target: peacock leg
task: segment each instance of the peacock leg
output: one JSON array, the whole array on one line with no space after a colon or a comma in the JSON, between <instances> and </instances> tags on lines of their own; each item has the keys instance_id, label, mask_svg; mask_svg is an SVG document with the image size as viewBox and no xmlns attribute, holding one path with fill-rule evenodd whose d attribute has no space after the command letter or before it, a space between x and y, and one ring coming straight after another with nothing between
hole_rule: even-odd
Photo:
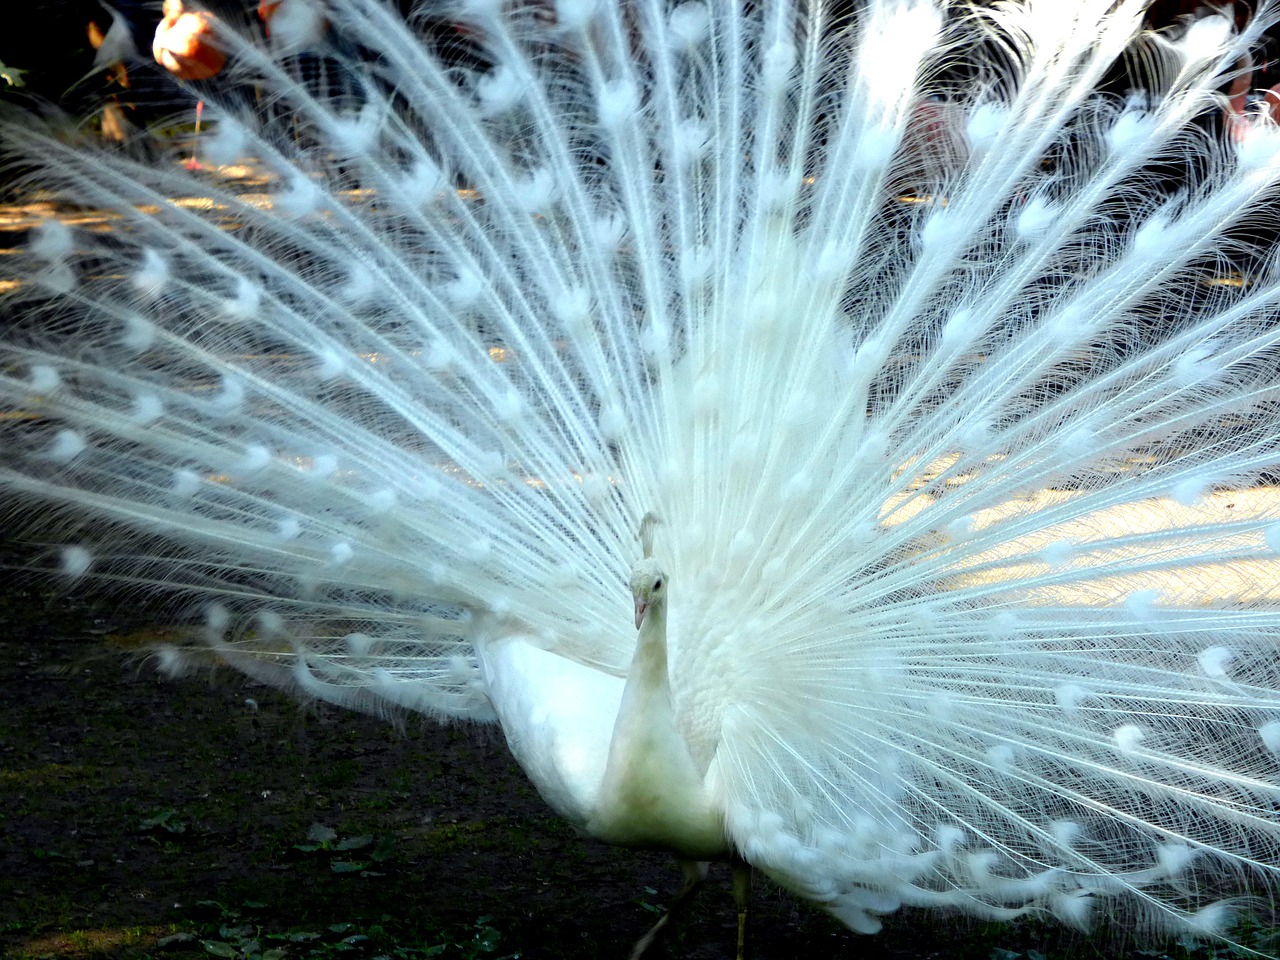
<instances>
[{"instance_id":1,"label":"peacock leg","mask_svg":"<svg viewBox=\"0 0 1280 960\"><path fill-rule=\"evenodd\" d=\"M678 896L666 913L637 941L630 955L630 960L640 960L667 927L671 919L685 908L706 879L709 867L707 862L681 859L677 861L685 881Z\"/></svg>"},{"instance_id":2,"label":"peacock leg","mask_svg":"<svg viewBox=\"0 0 1280 960\"><path fill-rule=\"evenodd\" d=\"M751 894L752 866L744 860L735 857L731 860L733 897L738 908L737 943L736 960L745 960L745 937L749 903Z\"/></svg>"}]
</instances>

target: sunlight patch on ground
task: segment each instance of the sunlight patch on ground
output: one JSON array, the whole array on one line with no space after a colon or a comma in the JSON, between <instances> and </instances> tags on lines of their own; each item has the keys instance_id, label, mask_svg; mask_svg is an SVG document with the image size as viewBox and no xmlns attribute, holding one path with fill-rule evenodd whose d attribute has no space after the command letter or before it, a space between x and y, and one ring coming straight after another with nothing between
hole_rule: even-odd
<instances>
[{"instance_id":1,"label":"sunlight patch on ground","mask_svg":"<svg viewBox=\"0 0 1280 960\"><path fill-rule=\"evenodd\" d=\"M117 928L82 929L33 938L20 948L17 957L57 958L61 960L76 960L82 958L113 956L126 947L152 947L162 938L173 932L167 927L130 927Z\"/></svg>"},{"instance_id":2,"label":"sunlight patch on ground","mask_svg":"<svg viewBox=\"0 0 1280 960\"><path fill-rule=\"evenodd\" d=\"M1137 591L1151 591L1154 605L1209 606L1218 602L1249 603L1280 601L1280 556L1268 549L1260 530L1240 531L1239 523L1280 523L1280 488L1258 488L1208 493L1192 506L1164 497L1127 502L1045 526L1042 513L1063 507L1084 495L1077 491L1049 490L973 514L971 533L980 540L984 528L1010 529L1020 520L1037 528L967 556L954 583L959 586L1011 583L1034 578L1037 582L1026 598L1041 602L1095 605L1101 597L1112 596L1117 603L1129 598ZM1202 530L1220 524L1222 534L1207 541L1202 531L1179 543L1177 529ZM1217 556L1235 554L1231 562L1199 563L1197 558L1211 551ZM1143 567L1142 573L1127 573L1132 567Z\"/></svg>"}]
</instances>

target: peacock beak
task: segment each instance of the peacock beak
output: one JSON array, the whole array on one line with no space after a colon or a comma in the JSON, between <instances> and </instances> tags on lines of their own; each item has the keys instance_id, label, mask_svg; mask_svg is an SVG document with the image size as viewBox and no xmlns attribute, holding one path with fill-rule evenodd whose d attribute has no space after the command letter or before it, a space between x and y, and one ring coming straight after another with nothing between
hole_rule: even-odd
<instances>
[{"instance_id":1,"label":"peacock beak","mask_svg":"<svg viewBox=\"0 0 1280 960\"><path fill-rule=\"evenodd\" d=\"M649 603L644 599L640 597L634 597L635 624L637 631L640 627Z\"/></svg>"}]
</instances>

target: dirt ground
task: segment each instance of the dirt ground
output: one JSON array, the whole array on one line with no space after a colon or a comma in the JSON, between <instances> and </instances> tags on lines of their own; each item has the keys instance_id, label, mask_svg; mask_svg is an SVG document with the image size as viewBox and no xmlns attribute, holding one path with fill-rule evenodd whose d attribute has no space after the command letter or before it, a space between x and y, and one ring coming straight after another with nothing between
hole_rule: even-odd
<instances>
[{"instance_id":1,"label":"dirt ground","mask_svg":"<svg viewBox=\"0 0 1280 960\"><path fill-rule=\"evenodd\" d=\"M578 837L546 809L492 730L441 728L425 721L394 724L325 707L305 708L228 672L178 680L164 679L136 650L162 634L160 613L137 609L131 597L89 603L53 588L9 587L0 594L0 954L16 958L216 957L276 960L292 957L620 958L678 890L679 878L667 856L611 849ZM910 911L893 916L878 937L859 936L757 877L748 938L753 958L830 957L1037 959L1044 957L1117 957L1123 954L1042 926L989 924ZM656 957L733 958L736 920L725 867L721 866Z\"/></svg>"},{"instance_id":2,"label":"dirt ground","mask_svg":"<svg viewBox=\"0 0 1280 960\"><path fill-rule=\"evenodd\" d=\"M496 729L444 728L416 719L398 725L321 706L303 707L228 672L179 680L162 679L142 651L180 621L175 612L142 608L131 595L87 597L52 584L25 585L5 568L18 556L0 524L0 955L13 960L176 957L278 960L293 958L622 958L679 890L679 876L669 856L612 849L581 838L551 814L515 765ZM878 937L861 937L756 877L747 951L752 959L797 957L954 958L961 960L1044 960L1057 957L1210 960L1228 953L1173 944L1147 954L1120 949L1107 930L1091 940L1040 924L994 924L912 911L890 916ZM735 955L736 919L725 866L717 866L701 896L653 956L729 959ZM44 206L0 207L0 249L16 242Z\"/></svg>"},{"instance_id":3,"label":"dirt ground","mask_svg":"<svg viewBox=\"0 0 1280 960\"><path fill-rule=\"evenodd\" d=\"M14 555L0 528L0 955L14 960L171 957L283 960L290 958L622 958L676 894L680 881L670 857L608 848L579 837L551 814L514 764L497 730L445 728L417 719L398 725L325 707L303 707L227 672L178 680L163 679L140 651L179 622L174 612L140 609L136 597L68 595L55 584L24 585L4 568ZM1119 950L1106 930L1093 940L1036 924L989 924L909 910L887 918L883 934L864 938L757 877L747 943L752 960L801 957L946 958L989 960L1138 957L1206 960L1227 954L1169 944L1150 954ZM732 958L737 922L725 867L719 865L691 910L654 953L654 957ZM40 209L25 207L0 216L0 233L17 238Z\"/></svg>"}]
</instances>

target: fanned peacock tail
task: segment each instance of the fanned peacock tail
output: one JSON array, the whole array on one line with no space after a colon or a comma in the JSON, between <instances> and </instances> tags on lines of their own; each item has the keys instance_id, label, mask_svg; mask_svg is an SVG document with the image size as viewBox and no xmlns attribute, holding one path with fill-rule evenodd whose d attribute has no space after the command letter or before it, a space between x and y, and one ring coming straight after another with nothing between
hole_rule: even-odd
<instances>
[{"instance_id":1,"label":"fanned peacock tail","mask_svg":"<svg viewBox=\"0 0 1280 960\"><path fill-rule=\"evenodd\" d=\"M899 905L939 905L997 918L1041 911L1080 926L1123 907L1135 926L1226 933L1235 910L1269 902L1280 862L1280 506L1280 283L1274 249L1280 133L1267 117L1229 117L1223 90L1276 15L1270 3L1240 30L1218 14L1143 33L1144 3L1089 0L971 8L902 0L853 5L557 1L553 7L464 0L447 12L469 38L463 50L371 0L330 0L311 55L226 33L234 74L200 173L88 149L19 115L4 120L3 140L39 169L24 182L111 212L110 229L88 234L48 220L13 263L0 383L6 408L0 478L15 524L30 510L65 532L61 571L202 598L198 643L244 671L302 694L368 710L493 719L476 652L514 637L619 678L631 657L626 584L642 516L657 514L654 551L671 575L668 669L680 732L721 803L729 840L746 859L866 932Z\"/></svg>"}]
</instances>

